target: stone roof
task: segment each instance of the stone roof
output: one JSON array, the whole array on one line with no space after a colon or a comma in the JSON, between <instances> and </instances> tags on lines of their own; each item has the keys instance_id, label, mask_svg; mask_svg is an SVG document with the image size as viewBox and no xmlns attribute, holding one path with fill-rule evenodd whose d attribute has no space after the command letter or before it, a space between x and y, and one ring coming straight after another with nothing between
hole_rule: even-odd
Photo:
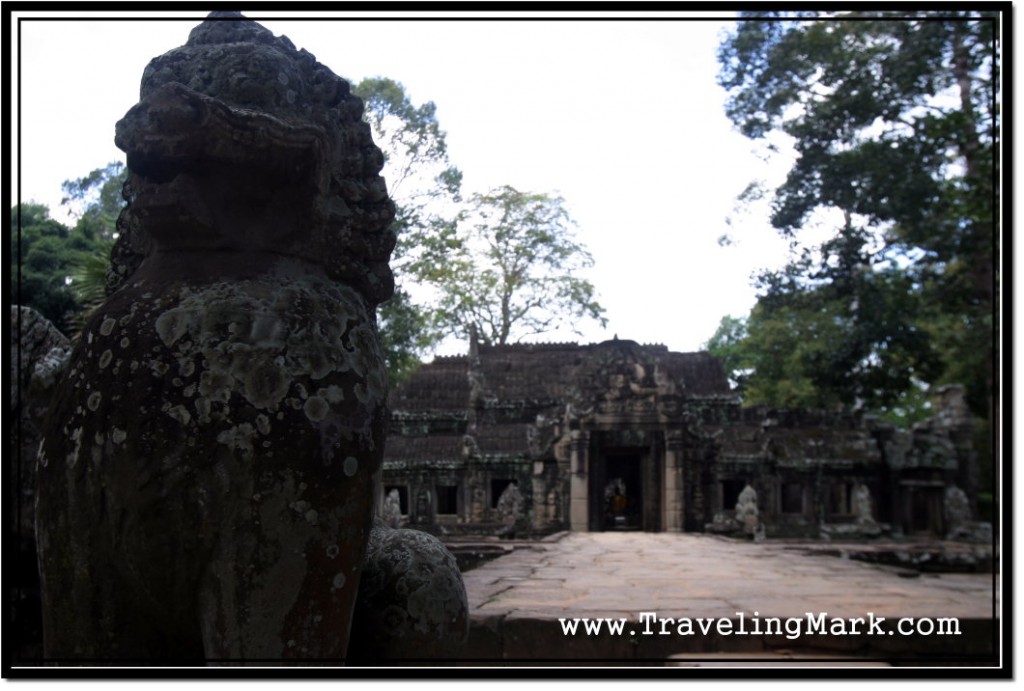
<instances>
[{"instance_id":1,"label":"stone roof","mask_svg":"<svg viewBox=\"0 0 1024 691\"><path fill-rule=\"evenodd\" d=\"M423 366L391 393L392 429L386 448L386 459L411 463L463 459L463 435L471 432L474 457L495 460L530 454L530 429L542 414L549 422L561 421L570 402L581 408L606 399L649 399L664 397L691 400L733 398L722 364L708 353L676 353L661 345L643 345L619 339L596 344L561 343L478 346L467 356L440 357Z\"/></svg>"},{"instance_id":2,"label":"stone roof","mask_svg":"<svg viewBox=\"0 0 1024 691\"><path fill-rule=\"evenodd\" d=\"M561 343L478 346L476 367L471 368L471 356L440 357L418 369L410 379L392 392L390 400L391 411L414 412L464 409L469 405L471 373L478 375L483 399L503 403L527 401L544 404L566 399L574 389L605 389L608 381L591 381L607 372L606 363L615 361L615 356L628 363L636 362L649 369L660 368L675 387L674 392L686 398L715 398L733 396L720 360L705 352L683 353L669 351L664 345L642 345L626 340L614 340L596 344ZM653 370L645 373L651 378Z\"/></svg>"},{"instance_id":3,"label":"stone roof","mask_svg":"<svg viewBox=\"0 0 1024 691\"><path fill-rule=\"evenodd\" d=\"M574 381L576 373L587 354L587 346L581 346L574 343L559 344L484 346L479 347L480 370L483 375L484 392L500 401L537 400L559 399L566 396L568 386Z\"/></svg>"},{"instance_id":4,"label":"stone roof","mask_svg":"<svg viewBox=\"0 0 1024 691\"><path fill-rule=\"evenodd\" d=\"M394 459L401 460L426 461L453 460L462 459L462 435L413 435L391 434L387 440L385 456L386 460Z\"/></svg>"},{"instance_id":5,"label":"stone roof","mask_svg":"<svg viewBox=\"0 0 1024 691\"><path fill-rule=\"evenodd\" d=\"M469 398L468 369L468 359L464 356L436 358L433 362L426 364L418 369L409 380L392 391L389 398L389 404L392 411L422 412L448 410L464 410L467 406Z\"/></svg>"}]
</instances>

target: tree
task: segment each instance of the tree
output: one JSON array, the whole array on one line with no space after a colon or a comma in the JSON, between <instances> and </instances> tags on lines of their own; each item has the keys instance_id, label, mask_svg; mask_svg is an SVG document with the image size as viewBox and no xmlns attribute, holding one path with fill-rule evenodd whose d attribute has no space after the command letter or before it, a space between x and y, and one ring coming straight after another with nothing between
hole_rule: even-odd
<instances>
[{"instance_id":1,"label":"tree","mask_svg":"<svg viewBox=\"0 0 1024 691\"><path fill-rule=\"evenodd\" d=\"M436 322L442 332L467 337L474 331L483 344L501 344L550 331L562 325L573 325L582 318L592 318L604 323L603 308L596 302L594 286L578 274L593 264L590 254L574 237L571 220L561 197L519 191L510 186L503 186L486 193L473 196L456 229L449 229L414 266L417 273L436 287L441 295Z\"/></svg>"},{"instance_id":2,"label":"tree","mask_svg":"<svg viewBox=\"0 0 1024 691\"><path fill-rule=\"evenodd\" d=\"M926 314L922 312L923 296L910 275L901 270L898 261L884 262L884 253L871 251L871 234L848 225L841 233L815 250L808 250L781 271L764 271L759 280L762 294L747 320L724 319L707 349L721 358L748 403L782 407L869 409L899 423L916 421L931 413L924 391L926 383L941 375L942 365Z\"/></svg>"},{"instance_id":3,"label":"tree","mask_svg":"<svg viewBox=\"0 0 1024 691\"><path fill-rule=\"evenodd\" d=\"M72 229L51 218L48 207L37 204L23 204L11 209L12 269L15 301L35 308L61 330L70 335L77 331L84 314L102 300L104 277L116 231L116 220L123 204L120 191L127 173L123 164L115 161L78 179L65 181L62 185L65 195L62 201L78 219Z\"/></svg>"},{"instance_id":4,"label":"tree","mask_svg":"<svg viewBox=\"0 0 1024 691\"><path fill-rule=\"evenodd\" d=\"M33 307L60 329L67 331L70 315L78 310L78 304L68 285L67 279L78 250L87 245L81 237L73 236L71 229L50 217L48 206L39 204L22 204L11 208L10 224L11 232L11 270L13 299L18 304Z\"/></svg>"},{"instance_id":5,"label":"tree","mask_svg":"<svg viewBox=\"0 0 1024 691\"><path fill-rule=\"evenodd\" d=\"M841 296L845 280L854 280L853 264L844 265L847 275L822 270L830 264L799 259L764 285L757 320L786 314L821 337L826 312L836 351L800 355L802 363L819 367L811 381L847 392L840 399L891 401L911 395L916 386L957 380L966 384L974 411L988 416L992 391L994 285L996 173L999 120L997 17L989 13L962 12L922 13L881 13L820 16L809 14L746 14L720 48L720 82L729 92L727 113L745 135L764 140L774 131L791 136L797 156L785 182L775 190L771 224L791 238L822 209L840 210L847 218L830 249L839 251L845 234L868 270L855 286L867 292L859 304L881 308L886 317L871 325L868 312L859 318L827 296ZM920 369L891 355L894 339L906 353L914 352ZM930 352L940 356L942 366L933 366ZM755 334L754 314L748 332Z\"/></svg>"},{"instance_id":6,"label":"tree","mask_svg":"<svg viewBox=\"0 0 1024 691\"><path fill-rule=\"evenodd\" d=\"M395 230L398 240L391 262L396 278L396 294L378 308L381 341L392 385L402 381L418 367L422 357L444 336L433 327L430 305L414 299L412 292L423 293L413 265L423 261L424 253L445 243L457 213L462 173L448 161L446 137L437 120L435 103L429 102L415 107L401 83L382 77L363 79L352 91L364 100L364 118L372 128L374 140L384 153L385 161L383 173L396 208Z\"/></svg>"},{"instance_id":7,"label":"tree","mask_svg":"<svg viewBox=\"0 0 1024 691\"><path fill-rule=\"evenodd\" d=\"M122 195L122 189L127 177L127 169L121 161L115 161L94 170L81 178L63 181L62 186L64 196L61 202L77 219L75 228L91 239L101 239L111 243L116 239L116 221L125 204Z\"/></svg>"},{"instance_id":8,"label":"tree","mask_svg":"<svg viewBox=\"0 0 1024 691\"><path fill-rule=\"evenodd\" d=\"M121 193L129 172L122 162L116 161L94 170L82 178L64 181L62 188L65 195L61 203L78 216L75 231L90 239L92 247L88 252L79 253L70 265L69 286L79 305L79 310L70 321L70 325L78 332L92 312L104 301L106 293L106 273L110 265L112 249L117 238L117 219L126 204Z\"/></svg>"},{"instance_id":9,"label":"tree","mask_svg":"<svg viewBox=\"0 0 1024 691\"><path fill-rule=\"evenodd\" d=\"M746 346L748 333L746 317L738 318L727 315L722 317L714 334L701 348L721 360L723 367L735 389L742 394L746 388L746 382L751 373L751 360L747 352Z\"/></svg>"},{"instance_id":10,"label":"tree","mask_svg":"<svg viewBox=\"0 0 1024 691\"><path fill-rule=\"evenodd\" d=\"M406 211L417 211L424 208L429 200L458 200L462 176L461 172L448 161L446 134L441 128L436 116L436 106L432 101L415 107L401 83L382 77L363 79L352 91L364 101L364 119L372 128L375 143L382 149L385 159L385 176L391 196L401 200Z\"/></svg>"},{"instance_id":11,"label":"tree","mask_svg":"<svg viewBox=\"0 0 1024 691\"><path fill-rule=\"evenodd\" d=\"M381 77L361 81L353 90L366 103L364 116L385 156L384 176L397 207L395 226L398 243L391 262L398 286L394 297L379 307L381 336L393 384L408 376L427 352L448 334L466 337L474 326L483 342L506 343L510 338L542 333L568 318L585 315L601 319L602 308L595 302L591 283L574 277L572 273L593 263L588 253L570 237L571 222L560 198L520 193L510 187L473 197L467 209L461 197L462 173L448 160L446 134L440 127L433 102L415 106L400 83Z\"/></svg>"}]
</instances>

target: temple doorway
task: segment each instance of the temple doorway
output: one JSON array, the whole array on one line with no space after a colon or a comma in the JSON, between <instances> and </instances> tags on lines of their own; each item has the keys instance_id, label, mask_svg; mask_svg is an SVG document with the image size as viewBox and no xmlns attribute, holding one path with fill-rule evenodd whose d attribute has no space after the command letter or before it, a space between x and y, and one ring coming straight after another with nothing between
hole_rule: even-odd
<instances>
[{"instance_id":1,"label":"temple doorway","mask_svg":"<svg viewBox=\"0 0 1024 691\"><path fill-rule=\"evenodd\" d=\"M609 454L605 460L605 485L603 495L603 530L641 530L643 525L642 455L634 453L629 454Z\"/></svg>"},{"instance_id":2,"label":"temple doorway","mask_svg":"<svg viewBox=\"0 0 1024 691\"><path fill-rule=\"evenodd\" d=\"M942 536L945 532L943 522L943 489L941 485L931 486L922 484L914 486L908 486L905 491L906 500L904 516L904 527L906 532L910 534L928 534L934 536Z\"/></svg>"}]
</instances>

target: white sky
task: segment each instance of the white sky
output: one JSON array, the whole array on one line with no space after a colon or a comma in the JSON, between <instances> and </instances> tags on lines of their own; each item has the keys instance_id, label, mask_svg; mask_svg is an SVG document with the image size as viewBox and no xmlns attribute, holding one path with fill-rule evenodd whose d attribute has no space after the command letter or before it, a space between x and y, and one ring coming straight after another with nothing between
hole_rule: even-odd
<instances>
[{"instance_id":1,"label":"white sky","mask_svg":"<svg viewBox=\"0 0 1024 691\"><path fill-rule=\"evenodd\" d=\"M722 315L745 316L754 302L751 272L782 263L786 246L769 226L765 209L735 214L736 196L756 177L779 181L787 166L769 166L753 153L753 144L733 130L723 111L725 93L716 85L716 52L728 15L636 14L595 21L593 12L564 21L474 19L454 21L441 17L357 21L323 13L303 21L276 19L261 22L276 34L284 34L338 74L355 82L366 76L387 76L403 83L414 102L435 101L439 121L448 134L450 159L464 172L464 192L472 193L507 183L524 191L561 193L596 264L589 275L607 312L608 328L584 322L582 337L567 331L539 339L594 342L617 336L682 351L697 350L713 334ZM150 59L182 44L205 13L177 13L160 21L94 20L112 13L15 13L11 50L20 49L20 200L46 203L60 219L61 183L124 156L113 144L114 125L137 100L142 71ZM717 239L729 232L734 245L721 248ZM444 352L464 352L465 344L449 344ZM252 12L251 17L282 16Z\"/></svg>"}]
</instances>

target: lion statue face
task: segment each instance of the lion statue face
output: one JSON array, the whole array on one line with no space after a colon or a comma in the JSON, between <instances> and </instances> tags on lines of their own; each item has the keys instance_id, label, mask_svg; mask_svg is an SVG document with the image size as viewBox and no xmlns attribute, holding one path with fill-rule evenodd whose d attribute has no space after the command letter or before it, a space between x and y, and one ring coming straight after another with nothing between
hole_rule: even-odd
<instances>
[{"instance_id":1,"label":"lion statue face","mask_svg":"<svg viewBox=\"0 0 1024 691\"><path fill-rule=\"evenodd\" d=\"M140 100L117 125L115 142L127 154L129 172L124 194L129 204L118 224L123 237L115 251L108 291L112 292L153 252L208 250L290 256L321 266L331 278L353 285L374 306L393 293L393 277L387 263L396 240L390 226L395 213L380 172L384 158L361 119L363 103L351 93L347 82L316 61L316 57L251 21L229 14L194 28L186 44L152 60L143 74Z\"/></svg>"}]
</instances>

